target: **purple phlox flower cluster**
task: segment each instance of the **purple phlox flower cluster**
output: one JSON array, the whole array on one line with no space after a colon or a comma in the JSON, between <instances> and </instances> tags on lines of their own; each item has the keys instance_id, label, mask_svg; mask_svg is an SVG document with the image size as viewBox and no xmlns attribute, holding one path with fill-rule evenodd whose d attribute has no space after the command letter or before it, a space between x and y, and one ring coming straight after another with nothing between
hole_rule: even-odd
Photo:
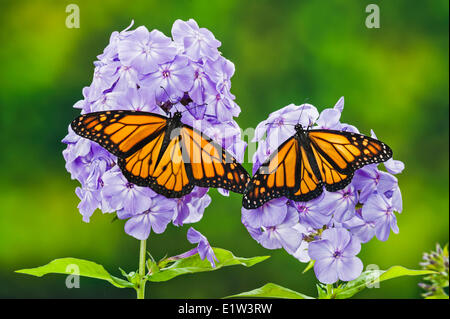
<instances>
[{"instance_id":1,"label":"purple phlox flower cluster","mask_svg":"<svg viewBox=\"0 0 450 319\"><path fill-rule=\"evenodd\" d=\"M222 56L218 48L221 44L209 30L199 27L193 19L187 21L175 20L172 29L172 38L157 30L148 30L144 25L132 30L133 23L123 31L112 33L109 43L94 63L94 73L92 83L83 89L83 99L75 103L74 107L80 109L82 114L98 111L117 110L132 110L150 112L168 116L162 106L167 104L170 113L177 111L182 112L182 122L198 129L221 145L239 160L243 159L246 144L241 138L241 131L234 119L240 112L240 108L234 101L235 97L230 92L234 64ZM202 218L205 208L212 202L207 189L197 187L189 194L181 198L169 199L147 187L141 187L128 182L116 164L118 159L96 143L75 134L70 127L68 134L62 141L68 146L63 152L67 171L82 185L75 190L81 201L78 207L84 221L88 223L94 211L99 208L103 213L117 212L118 219L127 219L125 226L126 233L139 239L146 239L151 232L162 233L170 222L177 226L198 221ZM188 103L179 103L183 98Z\"/></svg>"},{"instance_id":2,"label":"purple phlox flower cluster","mask_svg":"<svg viewBox=\"0 0 450 319\"><path fill-rule=\"evenodd\" d=\"M324 191L320 196L307 202L295 202L284 197L272 200L256 209L248 210L242 207L242 221L252 237L265 248L272 249L283 248L301 262L316 261L314 267L317 278L324 283L333 283L339 279L344 281L353 280L361 274L363 267L361 261L355 256L360 252L361 244L369 241L375 236L382 241L386 241L391 232L399 233L395 212L402 212L402 200L397 178L393 175L403 172L404 164L400 161L391 159L382 164L370 164L356 171L351 183L343 189L335 192ZM270 114L267 120L263 121L257 126L253 142L258 142L258 146L253 158L253 173L255 173L261 164L287 139L295 134L295 124L299 123L305 128L339 130L360 133L355 126L341 122L341 117L344 107L344 99L342 96L334 107L325 109L320 114L312 104L303 104L299 106L291 104ZM387 172L380 169L383 164ZM372 137L377 138L372 130Z\"/></svg>"}]
</instances>

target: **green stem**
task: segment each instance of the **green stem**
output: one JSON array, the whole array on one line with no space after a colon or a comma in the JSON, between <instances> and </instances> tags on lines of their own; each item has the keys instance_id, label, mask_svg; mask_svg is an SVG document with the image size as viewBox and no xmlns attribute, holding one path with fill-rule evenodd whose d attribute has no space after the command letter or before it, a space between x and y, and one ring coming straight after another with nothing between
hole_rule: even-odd
<instances>
[{"instance_id":1,"label":"green stem","mask_svg":"<svg viewBox=\"0 0 450 319\"><path fill-rule=\"evenodd\" d=\"M140 247L139 268L139 285L137 288L137 299L144 299L145 297L145 286L146 282L145 275L146 266L145 268L146 262L146 240L141 240L140 243Z\"/></svg>"}]
</instances>

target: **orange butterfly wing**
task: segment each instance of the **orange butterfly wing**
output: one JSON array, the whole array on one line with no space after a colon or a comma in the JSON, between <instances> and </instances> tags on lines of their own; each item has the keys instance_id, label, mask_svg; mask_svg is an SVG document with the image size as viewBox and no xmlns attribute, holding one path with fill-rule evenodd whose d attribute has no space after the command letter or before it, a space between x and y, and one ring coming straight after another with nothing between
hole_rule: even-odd
<instances>
[{"instance_id":1,"label":"orange butterfly wing","mask_svg":"<svg viewBox=\"0 0 450 319\"><path fill-rule=\"evenodd\" d=\"M157 192L168 197L180 197L190 192L194 186L222 188L236 192L242 193L250 177L243 167L227 152L219 145L198 131L187 125L184 125L173 130L170 134L171 138L161 156L160 154L166 132L158 136L143 148L127 158L119 160L119 165L127 178L137 185L149 186Z\"/></svg>"},{"instance_id":2,"label":"orange butterfly wing","mask_svg":"<svg viewBox=\"0 0 450 319\"><path fill-rule=\"evenodd\" d=\"M320 180L316 175L314 171L314 166L310 162L304 147L300 145L295 135L283 143L258 170L249 183L244 194L243 203L244 208L251 209L259 207L271 199L284 196L299 201L305 201L318 196L322 193L322 184Z\"/></svg>"},{"instance_id":3,"label":"orange butterfly wing","mask_svg":"<svg viewBox=\"0 0 450 319\"><path fill-rule=\"evenodd\" d=\"M166 117L151 113L130 111L106 111L104 112L97 112L85 114L78 117L72 121L71 126L75 133L96 142L113 154L120 157L126 157L134 153L143 146L156 135L165 129L167 122Z\"/></svg>"},{"instance_id":4,"label":"orange butterfly wing","mask_svg":"<svg viewBox=\"0 0 450 319\"><path fill-rule=\"evenodd\" d=\"M310 130L308 134L309 139L319 153L332 165L335 170L345 174L349 174L357 169L369 164L382 162L387 160L392 157L392 150L384 143L376 139L360 134L351 132L331 130Z\"/></svg>"},{"instance_id":5,"label":"orange butterfly wing","mask_svg":"<svg viewBox=\"0 0 450 319\"><path fill-rule=\"evenodd\" d=\"M200 132L187 125L172 125L169 129L168 124L172 119L153 113L129 111L107 111L91 113L79 116L71 124L73 130L78 134L96 142L118 157L118 164L126 178L131 182L140 186L148 186L158 193L170 198L183 196L191 192L194 186L223 188L242 194L250 177L246 170L226 151L222 147Z\"/></svg>"},{"instance_id":6,"label":"orange butterfly wing","mask_svg":"<svg viewBox=\"0 0 450 319\"><path fill-rule=\"evenodd\" d=\"M183 150L187 165L191 168L189 169L193 181L197 186L208 187L221 188L239 193L243 193L247 184L250 179L248 172L239 164L233 156L214 141L199 131L187 125L183 125L181 129L181 135L183 142Z\"/></svg>"}]
</instances>

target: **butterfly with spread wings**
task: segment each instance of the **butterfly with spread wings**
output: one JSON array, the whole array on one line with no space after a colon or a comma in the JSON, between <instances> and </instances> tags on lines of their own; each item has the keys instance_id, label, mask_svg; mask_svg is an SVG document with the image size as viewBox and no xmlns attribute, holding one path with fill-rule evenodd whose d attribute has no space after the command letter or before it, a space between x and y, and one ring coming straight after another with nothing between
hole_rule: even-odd
<instances>
[{"instance_id":1,"label":"butterfly with spread wings","mask_svg":"<svg viewBox=\"0 0 450 319\"><path fill-rule=\"evenodd\" d=\"M156 192L170 198L181 197L191 192L194 186L222 188L242 194L250 177L248 172L225 150L217 143L194 128L181 122L182 113L174 112L173 118L146 112L120 110L89 113L80 116L71 122L71 126L75 133L96 142L118 158L118 165L129 182L141 186L148 186Z\"/></svg>"},{"instance_id":2,"label":"butterfly with spread wings","mask_svg":"<svg viewBox=\"0 0 450 319\"><path fill-rule=\"evenodd\" d=\"M296 133L279 146L260 167L248 184L244 193L243 206L247 209L255 209L274 198L283 197L296 201L308 201L321 195L324 185L326 190L332 192L345 188L351 181L355 171L365 165L383 162L392 157L392 150L385 144L371 137L351 132L319 129L305 130L300 123L295 126Z\"/></svg>"}]
</instances>

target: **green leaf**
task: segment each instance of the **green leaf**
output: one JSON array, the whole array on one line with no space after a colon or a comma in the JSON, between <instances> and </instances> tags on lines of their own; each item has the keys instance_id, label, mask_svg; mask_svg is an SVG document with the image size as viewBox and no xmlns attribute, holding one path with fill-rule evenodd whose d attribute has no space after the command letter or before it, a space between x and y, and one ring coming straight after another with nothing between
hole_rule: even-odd
<instances>
[{"instance_id":1,"label":"green leaf","mask_svg":"<svg viewBox=\"0 0 450 319\"><path fill-rule=\"evenodd\" d=\"M316 284L316 286L318 294L318 299L329 299L327 292L326 286L322 284Z\"/></svg>"},{"instance_id":2,"label":"green leaf","mask_svg":"<svg viewBox=\"0 0 450 319\"><path fill-rule=\"evenodd\" d=\"M314 298L281 286L271 283L269 283L261 287L250 291L249 291L225 297L226 298L232 298L236 297L240 298L245 297L261 297L272 298L295 299L314 299Z\"/></svg>"},{"instance_id":3,"label":"green leaf","mask_svg":"<svg viewBox=\"0 0 450 319\"><path fill-rule=\"evenodd\" d=\"M302 274L305 274L308 270L312 269L315 263L315 260L310 260L310 262L308 264L302 272Z\"/></svg>"},{"instance_id":4,"label":"green leaf","mask_svg":"<svg viewBox=\"0 0 450 319\"><path fill-rule=\"evenodd\" d=\"M125 280L112 276L105 270L103 266L90 261L70 257L68 258L64 258L56 259L47 264L46 265L34 268L17 270L15 272L41 277L47 274L54 273L70 275L75 275L74 269L78 268L79 272L78 275L86 277L94 278L108 281L115 286L119 288L134 288L133 284Z\"/></svg>"},{"instance_id":5,"label":"green leaf","mask_svg":"<svg viewBox=\"0 0 450 319\"><path fill-rule=\"evenodd\" d=\"M449 299L449 295L448 297L444 292L430 296L429 296L424 299Z\"/></svg>"},{"instance_id":6,"label":"green leaf","mask_svg":"<svg viewBox=\"0 0 450 319\"><path fill-rule=\"evenodd\" d=\"M159 271L149 275L148 277L148 281L159 282L167 281L180 275L201 272L214 271L226 266L237 265L242 265L248 267L250 267L269 258L271 256L260 256L249 258L236 257L229 251L219 248L213 248L214 253L218 260L214 269L208 260L201 260L199 255L197 254L186 258L180 259L172 263L168 266L160 269ZM161 261L158 266L166 265L166 261Z\"/></svg>"},{"instance_id":7,"label":"green leaf","mask_svg":"<svg viewBox=\"0 0 450 319\"><path fill-rule=\"evenodd\" d=\"M337 299L344 299L349 298L361 291L367 287L373 286L382 281L388 280L394 278L406 276L415 276L426 275L434 272L433 271L425 270L411 270L401 266L394 266L385 271L381 270L368 270L362 273L359 277L352 281L348 282L340 287L335 289L334 288L333 297Z\"/></svg>"}]
</instances>

